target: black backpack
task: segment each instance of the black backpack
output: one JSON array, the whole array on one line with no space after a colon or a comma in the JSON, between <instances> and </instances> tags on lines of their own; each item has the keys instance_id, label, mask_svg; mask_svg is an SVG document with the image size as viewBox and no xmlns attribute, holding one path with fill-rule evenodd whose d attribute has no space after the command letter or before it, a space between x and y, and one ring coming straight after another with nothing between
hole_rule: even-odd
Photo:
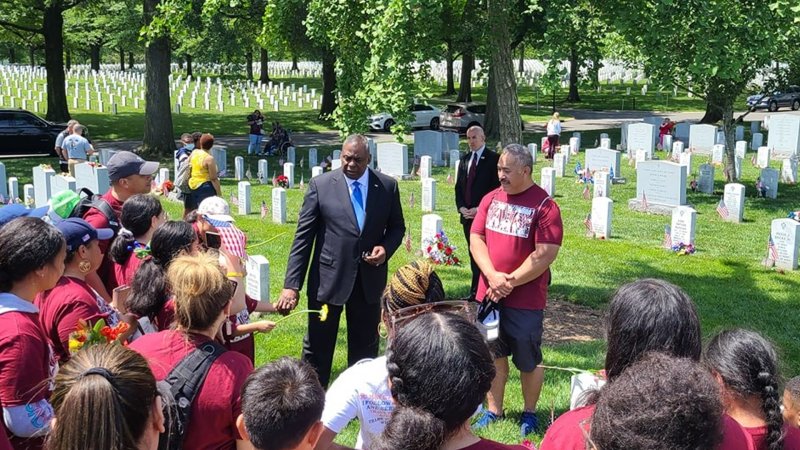
<instances>
[{"instance_id":1,"label":"black backpack","mask_svg":"<svg viewBox=\"0 0 800 450\"><path fill-rule=\"evenodd\" d=\"M228 349L214 341L207 341L188 354L174 367L163 381L159 382L159 390L163 396L168 396L164 400L163 407L165 422L165 432L160 435L158 450L178 450L182 449L186 429L190 419L192 403L199 392L214 361Z\"/></svg>"},{"instance_id":2,"label":"black backpack","mask_svg":"<svg viewBox=\"0 0 800 450\"><path fill-rule=\"evenodd\" d=\"M78 203L71 212L70 217L84 218L90 209L94 208L101 212L108 222L109 228L113 230L115 237L121 226L117 217L113 209L109 203L99 195L95 194L89 189L84 187L78 192L80 199Z\"/></svg>"}]
</instances>

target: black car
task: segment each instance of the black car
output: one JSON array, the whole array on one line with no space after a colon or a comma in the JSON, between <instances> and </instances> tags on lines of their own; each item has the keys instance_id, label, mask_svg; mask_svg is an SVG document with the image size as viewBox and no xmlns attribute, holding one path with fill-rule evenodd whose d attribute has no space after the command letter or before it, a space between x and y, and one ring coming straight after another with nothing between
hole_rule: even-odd
<instances>
[{"instance_id":1,"label":"black car","mask_svg":"<svg viewBox=\"0 0 800 450\"><path fill-rule=\"evenodd\" d=\"M793 110L800 110L800 87L792 85L787 87L777 89L769 93L762 95L761 94L749 96L747 102L748 107L752 109L767 109L771 112L775 112L781 107L789 107Z\"/></svg>"},{"instance_id":2,"label":"black car","mask_svg":"<svg viewBox=\"0 0 800 450\"><path fill-rule=\"evenodd\" d=\"M0 109L0 155L36 154L55 155L54 148L57 135L66 128L66 124L53 123L45 120L28 111L20 109Z\"/></svg>"}]
</instances>

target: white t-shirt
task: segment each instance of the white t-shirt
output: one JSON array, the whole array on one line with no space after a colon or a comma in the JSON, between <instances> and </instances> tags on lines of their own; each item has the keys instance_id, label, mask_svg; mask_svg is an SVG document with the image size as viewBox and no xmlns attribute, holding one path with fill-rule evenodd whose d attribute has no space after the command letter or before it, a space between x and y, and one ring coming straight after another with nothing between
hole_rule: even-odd
<instances>
[{"instance_id":1,"label":"white t-shirt","mask_svg":"<svg viewBox=\"0 0 800 450\"><path fill-rule=\"evenodd\" d=\"M355 448L369 448L372 441L382 433L389 419L394 408L394 404L388 384L388 373L386 367L386 357L382 356L375 359L367 359L360 361L346 370L338 377L327 391L324 410L322 416L323 425L338 434L344 429L351 420L358 419L361 426Z\"/></svg>"},{"instance_id":2,"label":"white t-shirt","mask_svg":"<svg viewBox=\"0 0 800 450\"><path fill-rule=\"evenodd\" d=\"M561 131L561 124L559 120L552 119L548 121L547 126L547 135L560 135Z\"/></svg>"}]
</instances>

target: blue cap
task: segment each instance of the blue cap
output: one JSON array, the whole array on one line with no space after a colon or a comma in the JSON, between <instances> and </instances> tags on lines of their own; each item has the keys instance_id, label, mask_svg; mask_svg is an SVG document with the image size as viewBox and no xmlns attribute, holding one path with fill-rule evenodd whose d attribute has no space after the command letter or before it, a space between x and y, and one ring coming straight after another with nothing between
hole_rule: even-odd
<instances>
[{"instance_id":1,"label":"blue cap","mask_svg":"<svg viewBox=\"0 0 800 450\"><path fill-rule=\"evenodd\" d=\"M86 221L80 218L68 218L61 221L54 226L64 235L66 242L68 252L77 250L82 245L86 245L93 240L107 240L112 238L114 234L113 230L106 228L96 229Z\"/></svg>"},{"instance_id":2,"label":"blue cap","mask_svg":"<svg viewBox=\"0 0 800 450\"><path fill-rule=\"evenodd\" d=\"M42 207L35 209L29 209L21 204L12 204L10 205L0 207L0 228L16 218L25 217L43 218L46 215L49 208L48 206Z\"/></svg>"}]
</instances>

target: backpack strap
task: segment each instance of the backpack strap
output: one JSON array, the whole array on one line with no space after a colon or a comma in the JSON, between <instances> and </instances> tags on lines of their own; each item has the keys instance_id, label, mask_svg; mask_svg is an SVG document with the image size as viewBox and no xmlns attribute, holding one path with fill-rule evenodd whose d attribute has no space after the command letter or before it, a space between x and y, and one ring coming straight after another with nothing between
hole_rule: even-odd
<instances>
[{"instance_id":1,"label":"backpack strap","mask_svg":"<svg viewBox=\"0 0 800 450\"><path fill-rule=\"evenodd\" d=\"M184 357L170 372L164 381L169 387L170 394L174 402L173 410L177 415L170 418L170 429L166 434L170 434L167 438L169 442L167 449L180 449L185 435L185 431L190 419L192 405L202 386L214 361L228 349L213 340L204 343ZM162 438L166 437L162 433Z\"/></svg>"},{"instance_id":2,"label":"backpack strap","mask_svg":"<svg viewBox=\"0 0 800 450\"><path fill-rule=\"evenodd\" d=\"M96 197L92 202L91 207L96 209L101 212L108 222L109 226L114 232L115 236L118 232L120 228L120 224L113 209L109 203L104 199L100 197Z\"/></svg>"}]
</instances>

